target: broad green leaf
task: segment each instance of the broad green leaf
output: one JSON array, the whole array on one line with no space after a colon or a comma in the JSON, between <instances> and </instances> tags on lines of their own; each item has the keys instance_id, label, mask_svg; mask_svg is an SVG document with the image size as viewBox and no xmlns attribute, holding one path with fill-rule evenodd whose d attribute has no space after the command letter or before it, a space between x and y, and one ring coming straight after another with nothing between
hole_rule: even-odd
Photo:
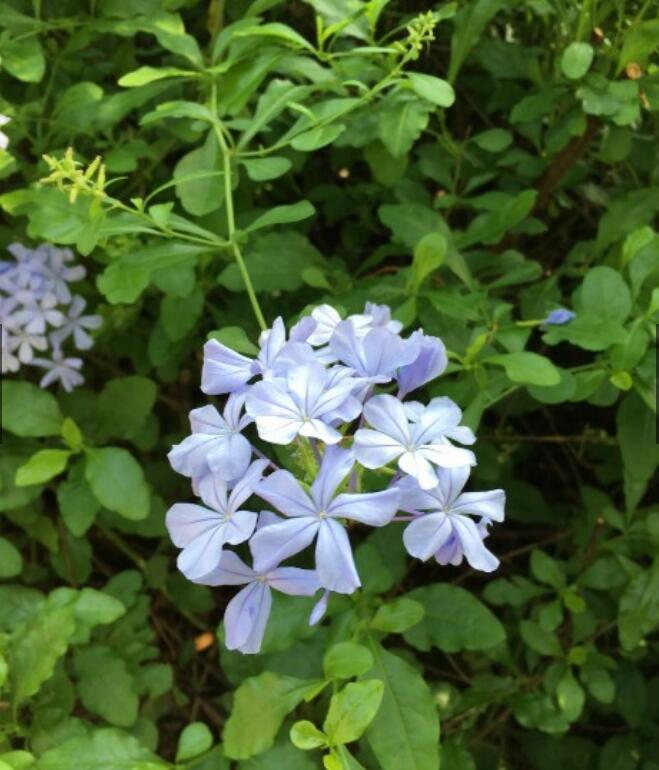
<instances>
[{"instance_id":1,"label":"broad green leaf","mask_svg":"<svg viewBox=\"0 0 659 770\"><path fill-rule=\"evenodd\" d=\"M174 169L173 175L176 182L176 193L183 207L187 212L196 216L203 216L217 209L223 204L225 191L223 170L220 161L220 155L213 131L209 131L203 144L199 147L189 152L180 159ZM202 177L197 176L201 172L216 172Z\"/></svg>"},{"instance_id":2,"label":"broad green leaf","mask_svg":"<svg viewBox=\"0 0 659 770\"><path fill-rule=\"evenodd\" d=\"M266 181L278 178L289 171L292 165L291 161L287 158L279 157L266 157L266 158L246 160L241 160L242 165L244 165L248 175L252 180L257 182Z\"/></svg>"},{"instance_id":3,"label":"broad green leaf","mask_svg":"<svg viewBox=\"0 0 659 770\"><path fill-rule=\"evenodd\" d=\"M30 83L37 83L41 81L46 71L46 62L43 49L37 35L32 35L14 39L5 39L0 45L0 58L4 69L19 80Z\"/></svg>"},{"instance_id":4,"label":"broad green leaf","mask_svg":"<svg viewBox=\"0 0 659 770\"><path fill-rule=\"evenodd\" d=\"M18 706L38 692L43 683L51 677L58 661L65 653L75 631L74 606L70 603L59 606L51 600L43 606L23 624L17 627L13 635L8 657L13 703Z\"/></svg>"},{"instance_id":5,"label":"broad green leaf","mask_svg":"<svg viewBox=\"0 0 659 770\"><path fill-rule=\"evenodd\" d=\"M123 659L109 647L100 645L93 645L76 651L75 660L75 669L78 680L78 693L85 708L115 726L128 727L134 724L138 711L138 699L135 689L133 676L129 672Z\"/></svg>"},{"instance_id":6,"label":"broad green leaf","mask_svg":"<svg viewBox=\"0 0 659 770\"><path fill-rule=\"evenodd\" d=\"M273 745L276 736L286 715L302 701L312 682L287 676L266 672L257 676L246 679L235 692L232 712L225 724L223 736L225 755L231 759L245 759L263 752Z\"/></svg>"},{"instance_id":7,"label":"broad green leaf","mask_svg":"<svg viewBox=\"0 0 659 770\"><path fill-rule=\"evenodd\" d=\"M630 289L620 273L608 266L596 266L588 272L582 284L579 299L580 306L588 315L594 315L617 322L624 322L630 313L632 302Z\"/></svg>"},{"instance_id":8,"label":"broad green leaf","mask_svg":"<svg viewBox=\"0 0 659 770\"><path fill-rule=\"evenodd\" d=\"M446 257L448 245L444 236L439 233L428 233L419 240L415 247L412 266L414 279L414 284L417 288L422 284L426 277L443 264Z\"/></svg>"},{"instance_id":9,"label":"broad green leaf","mask_svg":"<svg viewBox=\"0 0 659 770\"><path fill-rule=\"evenodd\" d=\"M271 122L293 103L297 103L305 98L311 90L310 86L295 85L292 81L275 78L268 85L263 94L259 97L254 115L249 125L239 139L238 148L246 147L254 136L268 127ZM251 178L257 179L250 170L250 164L256 164L257 173L267 173L258 171L259 164L264 168L272 168L270 161L275 161L280 169L286 158L268 157L243 161Z\"/></svg>"},{"instance_id":10,"label":"broad green leaf","mask_svg":"<svg viewBox=\"0 0 659 770\"><path fill-rule=\"evenodd\" d=\"M181 101L171 101L162 103L157 105L156 109L143 116L140 121L140 125L147 125L168 118L184 118L197 121L204 121L209 123L213 123L214 117L211 111L203 105L195 102Z\"/></svg>"},{"instance_id":11,"label":"broad green leaf","mask_svg":"<svg viewBox=\"0 0 659 770\"><path fill-rule=\"evenodd\" d=\"M418 96L432 103L441 107L449 107L455 102L455 93L453 88L450 83L437 77L423 73L413 72L408 72L407 76L412 88Z\"/></svg>"},{"instance_id":12,"label":"broad green leaf","mask_svg":"<svg viewBox=\"0 0 659 770\"><path fill-rule=\"evenodd\" d=\"M198 289L185 297L170 295L163 297L160 309L160 321L168 337L173 341L181 340L193 330L202 315L204 308L204 293Z\"/></svg>"},{"instance_id":13,"label":"broad green leaf","mask_svg":"<svg viewBox=\"0 0 659 770\"><path fill-rule=\"evenodd\" d=\"M385 604L379 607L371 622L371 627L376 630L388 633L402 633L420 622L425 613L425 609L423 605L411 599L405 597L401 597Z\"/></svg>"},{"instance_id":14,"label":"broad green leaf","mask_svg":"<svg viewBox=\"0 0 659 770\"><path fill-rule=\"evenodd\" d=\"M618 62L619 71L631 62L643 64L651 54L655 53L659 47L659 17L637 23L626 29Z\"/></svg>"},{"instance_id":15,"label":"broad green leaf","mask_svg":"<svg viewBox=\"0 0 659 770\"><path fill-rule=\"evenodd\" d=\"M234 33L236 37L271 37L288 44L294 47L314 51L314 47L303 37L292 28L282 23L273 22L238 30Z\"/></svg>"},{"instance_id":16,"label":"broad green leaf","mask_svg":"<svg viewBox=\"0 0 659 770\"><path fill-rule=\"evenodd\" d=\"M298 749L291 742L290 738L287 734L277 744L267 751L249 759L239 762L237 766L238 770L319 770L319 765L314 756ZM222 767L218 768L210 767L203 770L225 770Z\"/></svg>"},{"instance_id":17,"label":"broad green leaf","mask_svg":"<svg viewBox=\"0 0 659 770\"><path fill-rule=\"evenodd\" d=\"M499 128L494 128L482 132L473 137L472 140L477 146L486 151L492 153L497 153L502 152L508 148L513 143L513 136L509 131Z\"/></svg>"},{"instance_id":18,"label":"broad green leaf","mask_svg":"<svg viewBox=\"0 0 659 770\"><path fill-rule=\"evenodd\" d=\"M58 449L43 449L31 456L28 461L17 469L15 481L17 487L35 485L44 483L65 470L72 452L68 450Z\"/></svg>"},{"instance_id":19,"label":"broad green leaf","mask_svg":"<svg viewBox=\"0 0 659 770\"><path fill-rule=\"evenodd\" d=\"M561 679L556 689L556 696L559 707L565 716L571 723L578 719L582 712L585 700L585 694L583 689L569 668Z\"/></svg>"},{"instance_id":20,"label":"broad green leaf","mask_svg":"<svg viewBox=\"0 0 659 770\"><path fill-rule=\"evenodd\" d=\"M459 587L446 583L437 583L416 589L406 594L407 598L412 599L425 607L425 615L419 623L407 630L404 634L406 641L422 651L429 651L434 645L445 652L452 653L461 650L484 650L497 646L505 640L506 636L503 626L490 610L471 593ZM446 622L447 617L451 619L450 623Z\"/></svg>"},{"instance_id":21,"label":"broad green leaf","mask_svg":"<svg viewBox=\"0 0 659 770\"><path fill-rule=\"evenodd\" d=\"M370 650L365 646L351 642L340 642L331 646L325 654L323 661L323 670L327 678L345 679L364 674L370 670L374 661Z\"/></svg>"},{"instance_id":22,"label":"broad green leaf","mask_svg":"<svg viewBox=\"0 0 659 770\"><path fill-rule=\"evenodd\" d=\"M206 752L212 747L213 741L213 736L210 730L206 724L202 722L193 722L184 728L179 737L176 755L176 761L180 762L194 758Z\"/></svg>"},{"instance_id":23,"label":"broad green leaf","mask_svg":"<svg viewBox=\"0 0 659 770\"><path fill-rule=\"evenodd\" d=\"M617 412L617 433L623 464L623 474L626 506L629 512L633 511L639 503L659 463L659 446L656 442L655 431L656 416L636 394L629 394L622 402Z\"/></svg>"},{"instance_id":24,"label":"broad green leaf","mask_svg":"<svg viewBox=\"0 0 659 770\"><path fill-rule=\"evenodd\" d=\"M569 342L586 350L595 351L605 350L613 345L620 344L625 344L628 338L627 332L619 322L596 315L585 313L580 314L568 324L561 326L553 326L547 330L542 339L549 344L556 344L563 341Z\"/></svg>"},{"instance_id":25,"label":"broad green leaf","mask_svg":"<svg viewBox=\"0 0 659 770\"><path fill-rule=\"evenodd\" d=\"M290 738L293 744L299 749L305 751L325 746L328 744L328 737L311 722L306 720L295 722L290 731Z\"/></svg>"},{"instance_id":26,"label":"broad green leaf","mask_svg":"<svg viewBox=\"0 0 659 770\"><path fill-rule=\"evenodd\" d=\"M106 383L98 397L96 409L100 428L106 436L128 439L132 438L142 429L147 418L151 414L157 395L157 388L154 382L146 377L138 376L128 376L111 380Z\"/></svg>"},{"instance_id":27,"label":"broad green leaf","mask_svg":"<svg viewBox=\"0 0 659 770\"><path fill-rule=\"evenodd\" d=\"M545 629L536 623L528 620L522 620L519 627L522 638L527 645L533 650L542 655L558 657L562 655L562 650L560 642L556 634L551 631Z\"/></svg>"},{"instance_id":28,"label":"broad green leaf","mask_svg":"<svg viewBox=\"0 0 659 770\"><path fill-rule=\"evenodd\" d=\"M535 353L524 351L509 353L487 357L484 361L504 368L511 381L538 386L550 386L557 385L560 381L560 372L549 359Z\"/></svg>"},{"instance_id":29,"label":"broad green leaf","mask_svg":"<svg viewBox=\"0 0 659 770\"><path fill-rule=\"evenodd\" d=\"M139 520L148 517L150 505L150 494L141 467L130 453L123 448L107 447L87 450L85 475L90 487L100 503L110 510L114 511L131 520Z\"/></svg>"},{"instance_id":30,"label":"broad green leaf","mask_svg":"<svg viewBox=\"0 0 659 770\"><path fill-rule=\"evenodd\" d=\"M436 705L428 686L419 673L406 662L383 648L379 643L372 641L371 647L375 660L375 666L368 674L369 679L374 677L380 680L384 686L382 701L375 717L367 729L366 738L382 770L437 770L439 763L439 719Z\"/></svg>"},{"instance_id":31,"label":"broad green leaf","mask_svg":"<svg viewBox=\"0 0 659 770\"><path fill-rule=\"evenodd\" d=\"M340 745L355 741L362 735L375 716L380 706L384 691L384 684L379 678L371 680L349 683L343 687L341 691L332 696L323 729L328 738L331 745Z\"/></svg>"},{"instance_id":32,"label":"broad green leaf","mask_svg":"<svg viewBox=\"0 0 659 770\"><path fill-rule=\"evenodd\" d=\"M133 736L115 728L104 728L94 730L86 734L68 739L48 750L39 757L35 770L107 770L164 770L171 768L170 764L159 758L143 745Z\"/></svg>"},{"instance_id":33,"label":"broad green leaf","mask_svg":"<svg viewBox=\"0 0 659 770\"><path fill-rule=\"evenodd\" d=\"M143 66L122 76L118 81L118 85L127 88L139 87L153 82L158 80L183 77L186 78L198 76L195 72L172 67L155 68L148 66Z\"/></svg>"},{"instance_id":34,"label":"broad green leaf","mask_svg":"<svg viewBox=\"0 0 659 770\"><path fill-rule=\"evenodd\" d=\"M594 50L590 44L583 42L572 42L564 51L561 57L561 69L564 75L571 79L578 79L584 76L589 69L594 57Z\"/></svg>"},{"instance_id":35,"label":"broad green leaf","mask_svg":"<svg viewBox=\"0 0 659 770\"><path fill-rule=\"evenodd\" d=\"M544 552L539 550L534 550L531 554L530 565L532 575L539 581L551 586L557 590L562 589L566 583L566 579L564 567L560 563Z\"/></svg>"},{"instance_id":36,"label":"broad green leaf","mask_svg":"<svg viewBox=\"0 0 659 770\"><path fill-rule=\"evenodd\" d=\"M17 548L6 538L0 536L0 578L3 579L14 577L22 572L23 564L21 555Z\"/></svg>"},{"instance_id":37,"label":"broad green leaf","mask_svg":"<svg viewBox=\"0 0 659 770\"><path fill-rule=\"evenodd\" d=\"M99 625L108 625L116 621L125 614L126 608L118 599L105 592L86 587L78 592L74 606L76 620L88 629L92 629Z\"/></svg>"},{"instance_id":38,"label":"broad green leaf","mask_svg":"<svg viewBox=\"0 0 659 770\"><path fill-rule=\"evenodd\" d=\"M97 279L97 286L99 290L111 304L132 303L136 300L149 283L150 273L147 269L133 265L125 265L118 261L109 265Z\"/></svg>"},{"instance_id":39,"label":"broad green leaf","mask_svg":"<svg viewBox=\"0 0 659 770\"><path fill-rule=\"evenodd\" d=\"M4 381L2 385L2 427L7 430L19 436L28 437L37 437L55 435L60 433L63 417L55 397L50 393L28 382L14 381Z\"/></svg>"},{"instance_id":40,"label":"broad green leaf","mask_svg":"<svg viewBox=\"0 0 659 770\"><path fill-rule=\"evenodd\" d=\"M280 224L287 224L296 222L312 216L315 212L314 206L309 202L304 200L297 203L280 206L275 206L262 215L253 220L244 230L248 232Z\"/></svg>"},{"instance_id":41,"label":"broad green leaf","mask_svg":"<svg viewBox=\"0 0 659 770\"><path fill-rule=\"evenodd\" d=\"M393 99L384 104L379 111L379 138L394 158L402 156L409 152L428 124L430 109L428 105L416 98L407 98L403 99Z\"/></svg>"},{"instance_id":42,"label":"broad green leaf","mask_svg":"<svg viewBox=\"0 0 659 770\"><path fill-rule=\"evenodd\" d=\"M296 150L303 152L310 152L321 148L334 142L346 129L345 125L339 124L332 124L311 129L295 136L291 141L291 146Z\"/></svg>"},{"instance_id":43,"label":"broad green leaf","mask_svg":"<svg viewBox=\"0 0 659 770\"><path fill-rule=\"evenodd\" d=\"M468 54L477 43L484 30L492 18L503 8L508 4L508 0L475 0L462 7L455 17L454 24L454 30L451 42L451 53L448 74L448 80L453 83Z\"/></svg>"},{"instance_id":44,"label":"broad green leaf","mask_svg":"<svg viewBox=\"0 0 659 770\"><path fill-rule=\"evenodd\" d=\"M101 507L100 503L94 495L84 476L84 462L79 462L72 467L66 480L58 484L56 493L60 514L70 532L76 537L80 537L89 529Z\"/></svg>"}]
</instances>

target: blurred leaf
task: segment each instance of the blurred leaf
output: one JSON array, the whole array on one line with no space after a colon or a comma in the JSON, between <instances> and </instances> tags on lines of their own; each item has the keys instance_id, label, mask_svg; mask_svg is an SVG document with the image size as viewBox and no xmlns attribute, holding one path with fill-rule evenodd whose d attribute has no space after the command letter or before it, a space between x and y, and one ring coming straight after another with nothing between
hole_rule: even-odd
<instances>
[{"instance_id":1,"label":"blurred leaf","mask_svg":"<svg viewBox=\"0 0 659 770\"><path fill-rule=\"evenodd\" d=\"M364 674L370 670L374 662L372 654L367 647L351 642L340 642L331 646L325 654L323 661L323 670L327 678L345 679Z\"/></svg>"},{"instance_id":2,"label":"blurred leaf","mask_svg":"<svg viewBox=\"0 0 659 770\"><path fill-rule=\"evenodd\" d=\"M18 436L35 437L56 435L60 433L63 418L57 402L53 395L28 382L14 381L4 381L2 385L2 427Z\"/></svg>"},{"instance_id":3,"label":"blurred leaf","mask_svg":"<svg viewBox=\"0 0 659 770\"><path fill-rule=\"evenodd\" d=\"M139 520L148 517L150 505L149 490L141 467L129 452L124 449L113 447L87 449L86 460L86 478L94 494L102 505L113 511L117 512L128 519Z\"/></svg>"},{"instance_id":4,"label":"blurred leaf","mask_svg":"<svg viewBox=\"0 0 659 770\"><path fill-rule=\"evenodd\" d=\"M572 42L564 51L561 58L561 69L564 75L571 79L578 79L584 76L589 69L594 57L594 50L590 44L582 42Z\"/></svg>"},{"instance_id":5,"label":"blurred leaf","mask_svg":"<svg viewBox=\"0 0 659 770\"><path fill-rule=\"evenodd\" d=\"M358 739L373 720L381 704L384 691L384 683L378 679L347 684L331 698L329 708L323 727L331 745L336 745L349 743Z\"/></svg>"}]
</instances>

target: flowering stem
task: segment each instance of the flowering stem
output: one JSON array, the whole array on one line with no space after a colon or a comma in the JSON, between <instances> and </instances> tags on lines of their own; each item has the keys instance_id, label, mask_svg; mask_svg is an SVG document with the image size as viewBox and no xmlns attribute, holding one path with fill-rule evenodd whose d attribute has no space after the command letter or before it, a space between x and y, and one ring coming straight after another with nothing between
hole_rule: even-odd
<instances>
[{"instance_id":1,"label":"flowering stem","mask_svg":"<svg viewBox=\"0 0 659 770\"><path fill-rule=\"evenodd\" d=\"M216 119L213 123L213 127L223 158L223 164L225 196L225 206L230 249L236 261L244 283L253 312L262 331L268 328L261 309L240 248L236 240L236 232L234 215L230 152L225 139L221 123ZM212 112L215 117L217 113L217 90L214 84L212 90Z\"/></svg>"}]
</instances>

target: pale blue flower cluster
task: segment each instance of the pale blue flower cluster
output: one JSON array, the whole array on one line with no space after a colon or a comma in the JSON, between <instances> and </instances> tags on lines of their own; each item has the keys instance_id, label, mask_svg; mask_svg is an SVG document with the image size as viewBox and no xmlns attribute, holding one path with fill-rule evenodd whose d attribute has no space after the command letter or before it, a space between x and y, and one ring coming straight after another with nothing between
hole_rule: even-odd
<instances>
[{"instance_id":1,"label":"pale blue flower cluster","mask_svg":"<svg viewBox=\"0 0 659 770\"><path fill-rule=\"evenodd\" d=\"M361 586L348 532L355 525L381 527L393 522L407 522L402 538L409 554L425 561L433 556L439 564L460 564L464 558L473 568L492 572L499 562L484 545L490 523L504 520L504 491L462 492L476 457L466 446L475 443L474 433L462 423L461 409L447 397L435 397L427 404L403 398L440 375L448 365L444 344L419 330L404 338L388 307L367 304L363 312L343 320L335 308L323 304L287 332L281 317L260 338L258 356L249 358L212 339L205 344L201 391L209 395L227 397L221 412L212 405L193 410L190 415L192 434L173 447L168 456L173 469L191 478L194 491L204 503L177 503L169 510L166 521L172 540L181 550L177 565L190 581L212 586L229 585L244 586L228 604L224 619L227 647L247 653L259 652L271 607L271 588L292 595L309 596L323 590L309 621L316 624L324 614L330 592L349 594ZM265 444L294 447L302 479L277 465L263 450ZM314 570L279 565L314 544ZM375 492L360 491L364 469L379 469L384 488ZM248 542L253 566L247 566L228 546L235 546ZM258 439L245 435L254 429Z\"/></svg>"},{"instance_id":2,"label":"pale blue flower cluster","mask_svg":"<svg viewBox=\"0 0 659 770\"><path fill-rule=\"evenodd\" d=\"M16 243L7 247L14 260L0 260L0 308L2 373L16 373L24 366L33 366L46 370L39 383L43 389L58 381L68 393L85 381L80 373L82 358L66 356L62 346L70 339L77 350L88 350L94 342L88 332L100 327L102 320L100 316L83 314L87 303L81 296L72 294L69 285L85 277L85 268L74 263L74 257L70 249L60 249L45 243L32 250Z\"/></svg>"}]
</instances>

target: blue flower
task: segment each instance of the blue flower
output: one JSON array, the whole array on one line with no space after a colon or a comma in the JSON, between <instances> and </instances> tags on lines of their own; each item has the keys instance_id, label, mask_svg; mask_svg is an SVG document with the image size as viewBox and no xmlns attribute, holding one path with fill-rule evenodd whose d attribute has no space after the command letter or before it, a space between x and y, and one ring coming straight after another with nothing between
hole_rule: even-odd
<instances>
[{"instance_id":1,"label":"blue flower","mask_svg":"<svg viewBox=\"0 0 659 770\"><path fill-rule=\"evenodd\" d=\"M231 395L227 401L223 415L220 415L216 408L210 405L190 411L189 419L193 433L178 444L173 446L168 454L168 458L174 470L188 477L199 478L211 473L226 482L234 481L244 474L251 460L252 448L249 442L240 432L252 421L250 417L242 414L244 395Z\"/></svg>"},{"instance_id":2,"label":"blue flower","mask_svg":"<svg viewBox=\"0 0 659 770\"><path fill-rule=\"evenodd\" d=\"M313 330L314 324L300 323L291 330L290 338L287 342L285 325L281 318L277 318L270 330L266 330L260 337L260 351L256 359L252 359L233 350L214 339L209 340L204 346L204 359L201 390L205 393L215 395L232 393L242 389L249 381L258 376L264 377L284 374L290 367L314 360L313 350L304 340Z\"/></svg>"},{"instance_id":3,"label":"blue flower","mask_svg":"<svg viewBox=\"0 0 659 770\"><path fill-rule=\"evenodd\" d=\"M563 325L568 323L576 317L576 313L564 308L559 308L550 312L543 322L546 325Z\"/></svg>"},{"instance_id":4,"label":"blue flower","mask_svg":"<svg viewBox=\"0 0 659 770\"><path fill-rule=\"evenodd\" d=\"M459 564L464 556L474 569L490 572L497 568L499 561L483 544L483 539L487 534L487 525L492 521L504 521L505 492L500 489L483 492L462 492L471 471L468 466L449 469L437 469L438 485L430 490L422 490L410 476L400 482L402 509L419 515L406 528L403 534L404 545L411 555L425 561L433 555L440 564ZM480 526L473 519L474 515L482 518Z\"/></svg>"},{"instance_id":5,"label":"blue flower","mask_svg":"<svg viewBox=\"0 0 659 770\"><path fill-rule=\"evenodd\" d=\"M248 393L246 403L247 413L255 420L259 435L263 440L277 444L289 444L299 435L320 440L328 444L334 444L341 440L342 434L329 424L339 412L346 422L356 418L361 410L361 404L351 396L356 382L350 377L332 374L317 361L290 369L286 377L269 379L255 384Z\"/></svg>"},{"instance_id":6,"label":"blue flower","mask_svg":"<svg viewBox=\"0 0 659 770\"><path fill-rule=\"evenodd\" d=\"M348 535L340 520L348 519L372 526L383 526L389 522L399 507L400 491L395 487L377 493L361 494L342 493L335 497L337 489L353 469L354 457L350 452L336 447L328 447L323 458L319 473L308 494L289 471L277 471L263 480L255 493L290 518L258 530L250 541L256 569L267 569L304 549L316 539L316 569L320 583L324 588L341 593L352 593L361 584L354 562Z\"/></svg>"},{"instance_id":7,"label":"blue flower","mask_svg":"<svg viewBox=\"0 0 659 770\"><path fill-rule=\"evenodd\" d=\"M397 459L400 470L414 477L423 489L433 488L439 483L433 466L450 467L475 464L475 457L471 451L453 446L448 439L471 445L476 440L470 428L460 425L462 413L455 403L446 397L434 398L426 408L406 410L402 402L390 395L379 395L370 399L364 406L364 417L371 428L361 428L355 433L354 450L357 460L367 468L380 468Z\"/></svg>"},{"instance_id":8,"label":"blue flower","mask_svg":"<svg viewBox=\"0 0 659 770\"><path fill-rule=\"evenodd\" d=\"M272 605L271 588L292 596L311 596L318 591L320 587L316 573L312 570L289 567L273 567L266 570L251 569L235 553L228 551L223 555L220 565L202 581L206 585L214 586L227 585L245 585L231 600L227 606L224 617L224 622L227 648L248 654L259 653Z\"/></svg>"},{"instance_id":9,"label":"blue flower","mask_svg":"<svg viewBox=\"0 0 659 770\"><path fill-rule=\"evenodd\" d=\"M251 495L267 464L266 460L257 460L249 468L229 493L226 483L215 477L213 484L205 485L201 492L203 501L207 507L190 503L178 503L171 507L166 516L166 524L171 538L176 546L183 549L178 557L177 566L190 580L200 582L224 560L223 547L226 543L234 545L244 542L252 535L257 521L257 513L240 509Z\"/></svg>"},{"instance_id":10,"label":"blue flower","mask_svg":"<svg viewBox=\"0 0 659 770\"><path fill-rule=\"evenodd\" d=\"M447 365L447 358L445 346L438 338L425 335L420 331L411 336L420 338L420 350L418 356L410 363L401 367L396 376L399 386L398 398L402 398L410 392L433 380L443 372Z\"/></svg>"}]
</instances>

